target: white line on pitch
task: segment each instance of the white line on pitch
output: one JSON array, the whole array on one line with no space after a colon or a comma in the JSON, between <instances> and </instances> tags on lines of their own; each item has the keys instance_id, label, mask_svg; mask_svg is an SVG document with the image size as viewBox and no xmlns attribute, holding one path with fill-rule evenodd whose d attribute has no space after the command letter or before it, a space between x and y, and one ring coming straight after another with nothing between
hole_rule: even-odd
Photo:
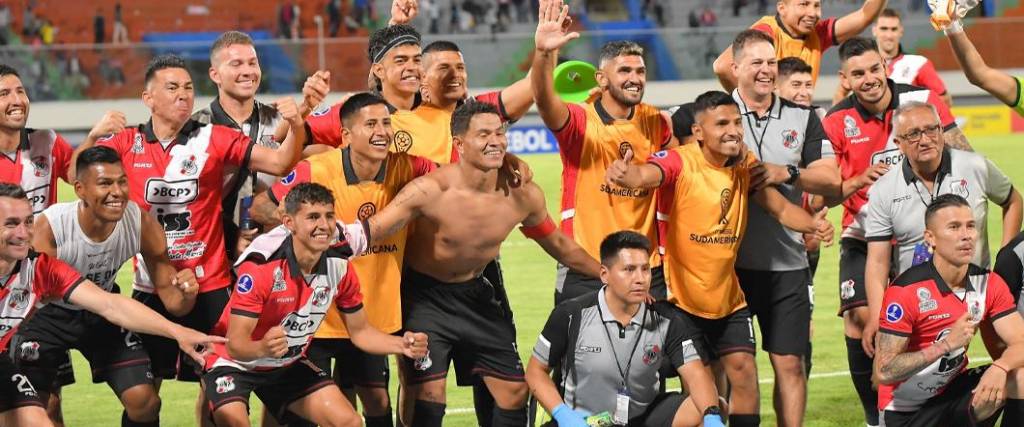
<instances>
[{"instance_id":1,"label":"white line on pitch","mask_svg":"<svg viewBox=\"0 0 1024 427\"><path fill-rule=\"evenodd\" d=\"M811 380L823 378L829 378L847 376L849 375L849 370L844 371L840 371L810 374L809 379ZM446 410L446 415L459 415L475 413L475 408L452 408ZM774 381L774 377L759 380L759 384L772 384ZM972 359L972 362L990 362L992 358L986 357L980 357L982 358ZM681 391L680 389L669 389L666 391L675 392Z\"/></svg>"}]
</instances>

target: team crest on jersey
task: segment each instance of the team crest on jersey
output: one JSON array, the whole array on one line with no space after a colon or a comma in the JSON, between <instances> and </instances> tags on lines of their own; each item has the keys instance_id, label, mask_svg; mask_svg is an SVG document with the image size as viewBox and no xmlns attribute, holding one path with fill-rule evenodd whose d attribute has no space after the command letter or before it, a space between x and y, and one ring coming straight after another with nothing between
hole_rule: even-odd
<instances>
[{"instance_id":1,"label":"team crest on jersey","mask_svg":"<svg viewBox=\"0 0 1024 427\"><path fill-rule=\"evenodd\" d=\"M850 138L859 136L861 133L856 121L852 116L848 115L844 117L844 133L846 137Z\"/></svg>"},{"instance_id":2,"label":"team crest on jersey","mask_svg":"<svg viewBox=\"0 0 1024 427\"><path fill-rule=\"evenodd\" d=\"M31 159L31 163L34 169L34 176L41 177L48 176L50 172L50 166L46 156L38 156Z\"/></svg>"},{"instance_id":3,"label":"team crest on jersey","mask_svg":"<svg viewBox=\"0 0 1024 427\"><path fill-rule=\"evenodd\" d=\"M855 293L855 282L852 278L841 283L841 287L840 292L841 299L846 300L854 297Z\"/></svg>"},{"instance_id":4,"label":"team crest on jersey","mask_svg":"<svg viewBox=\"0 0 1024 427\"><path fill-rule=\"evenodd\" d=\"M180 173L183 175L195 175L198 171L198 167L195 161L196 157L194 155L186 158L182 160Z\"/></svg>"},{"instance_id":5,"label":"team crest on jersey","mask_svg":"<svg viewBox=\"0 0 1024 427\"><path fill-rule=\"evenodd\" d=\"M236 286L236 291L242 294L247 294L253 289L254 283L252 276L248 274L245 274L238 278Z\"/></svg>"},{"instance_id":6,"label":"team crest on jersey","mask_svg":"<svg viewBox=\"0 0 1024 427\"><path fill-rule=\"evenodd\" d=\"M215 380L216 388L216 393L221 394L227 393L235 389L235 385L233 376L229 375L219 377Z\"/></svg>"},{"instance_id":7,"label":"team crest on jersey","mask_svg":"<svg viewBox=\"0 0 1024 427\"><path fill-rule=\"evenodd\" d=\"M925 288L918 288L917 292L917 296L919 300L919 312L923 313L935 310L939 307L938 306L937 301L934 300L929 290Z\"/></svg>"},{"instance_id":8,"label":"team crest on jersey","mask_svg":"<svg viewBox=\"0 0 1024 427\"><path fill-rule=\"evenodd\" d=\"M720 194L720 208L721 208L719 220L719 224L724 225L728 225L728 217L729 209L731 205L733 193L731 189L727 188L722 190Z\"/></svg>"},{"instance_id":9,"label":"team crest on jersey","mask_svg":"<svg viewBox=\"0 0 1024 427\"><path fill-rule=\"evenodd\" d=\"M782 132L783 146L788 149L793 149L797 148L799 139L799 132L793 129L789 129Z\"/></svg>"},{"instance_id":10,"label":"team crest on jersey","mask_svg":"<svg viewBox=\"0 0 1024 427\"><path fill-rule=\"evenodd\" d=\"M620 158L625 158L626 154L631 151L633 151L633 148L629 142L621 142L619 145L618 149Z\"/></svg>"},{"instance_id":11,"label":"team crest on jersey","mask_svg":"<svg viewBox=\"0 0 1024 427\"><path fill-rule=\"evenodd\" d=\"M405 153L409 151L414 143L412 135L406 131L401 130L394 133L394 143L396 148L398 152Z\"/></svg>"},{"instance_id":12,"label":"team crest on jersey","mask_svg":"<svg viewBox=\"0 0 1024 427\"><path fill-rule=\"evenodd\" d=\"M20 360L27 361L35 361L39 359L39 343L35 341L28 341L21 343L18 347L18 356Z\"/></svg>"},{"instance_id":13,"label":"team crest on jersey","mask_svg":"<svg viewBox=\"0 0 1024 427\"><path fill-rule=\"evenodd\" d=\"M320 117L325 115L330 111L331 107L325 103L326 104L322 104L315 109L311 114L312 116L316 117Z\"/></svg>"},{"instance_id":14,"label":"team crest on jersey","mask_svg":"<svg viewBox=\"0 0 1024 427\"><path fill-rule=\"evenodd\" d=\"M13 309L20 310L27 308L30 301L30 293L28 289L20 288L12 289L8 299L8 307Z\"/></svg>"},{"instance_id":15,"label":"team crest on jersey","mask_svg":"<svg viewBox=\"0 0 1024 427\"><path fill-rule=\"evenodd\" d=\"M969 194L969 190L968 181L964 178L951 181L950 184L950 192L964 198L968 198Z\"/></svg>"},{"instance_id":16,"label":"team crest on jersey","mask_svg":"<svg viewBox=\"0 0 1024 427\"><path fill-rule=\"evenodd\" d=\"M376 213L376 209L375 204L371 202L368 202L361 205L358 209L357 214L357 218L361 221L365 221Z\"/></svg>"},{"instance_id":17,"label":"team crest on jersey","mask_svg":"<svg viewBox=\"0 0 1024 427\"><path fill-rule=\"evenodd\" d=\"M273 273L273 281L272 292L278 292L285 291L287 287L286 280L285 282L283 271L280 267L276 267Z\"/></svg>"},{"instance_id":18,"label":"team crest on jersey","mask_svg":"<svg viewBox=\"0 0 1024 427\"><path fill-rule=\"evenodd\" d=\"M329 288L326 286L322 286L314 289L312 297L312 304L317 307L322 307L326 305L328 301L329 292Z\"/></svg>"},{"instance_id":19,"label":"team crest on jersey","mask_svg":"<svg viewBox=\"0 0 1024 427\"><path fill-rule=\"evenodd\" d=\"M144 151L143 142L143 138L142 134L135 134L133 141L133 144L130 151L134 154L142 154Z\"/></svg>"},{"instance_id":20,"label":"team crest on jersey","mask_svg":"<svg viewBox=\"0 0 1024 427\"><path fill-rule=\"evenodd\" d=\"M659 356L661 352L661 350L659 346L655 344L650 345L645 346L642 360L645 365L650 366L659 360Z\"/></svg>"}]
</instances>

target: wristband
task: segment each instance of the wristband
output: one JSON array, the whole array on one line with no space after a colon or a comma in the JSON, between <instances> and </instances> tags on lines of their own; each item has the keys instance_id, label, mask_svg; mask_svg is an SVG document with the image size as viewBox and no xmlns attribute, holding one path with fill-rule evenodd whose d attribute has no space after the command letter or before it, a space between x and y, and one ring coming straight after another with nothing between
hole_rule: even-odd
<instances>
[{"instance_id":1,"label":"wristband","mask_svg":"<svg viewBox=\"0 0 1024 427\"><path fill-rule=\"evenodd\" d=\"M528 238L535 240L544 238L556 231L556 227L550 216L546 216L543 222L536 225L530 226L524 226L520 227L521 232Z\"/></svg>"},{"instance_id":2,"label":"wristband","mask_svg":"<svg viewBox=\"0 0 1024 427\"><path fill-rule=\"evenodd\" d=\"M962 33L964 30L960 20L953 20L943 31L946 36L950 35Z\"/></svg>"},{"instance_id":3,"label":"wristband","mask_svg":"<svg viewBox=\"0 0 1024 427\"><path fill-rule=\"evenodd\" d=\"M1008 370L997 363L993 362L991 365L991 366L999 368L999 369L1005 371L1003 372L1007 374L1009 373Z\"/></svg>"}]
</instances>

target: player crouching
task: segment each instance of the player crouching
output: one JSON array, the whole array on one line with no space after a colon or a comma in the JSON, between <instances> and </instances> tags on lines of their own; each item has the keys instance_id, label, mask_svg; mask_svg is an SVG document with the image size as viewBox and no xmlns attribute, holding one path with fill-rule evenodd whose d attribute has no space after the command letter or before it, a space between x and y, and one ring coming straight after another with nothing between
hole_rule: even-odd
<instances>
[{"instance_id":1,"label":"player crouching","mask_svg":"<svg viewBox=\"0 0 1024 427\"><path fill-rule=\"evenodd\" d=\"M249 426L248 405L249 393L255 392L269 412L281 423L304 419L319 425L338 426L360 426L361 419L328 375L306 359L305 351L325 316L332 300L341 312L354 344L362 350L376 354L402 354L415 360L426 355L427 339L426 334L407 332L401 337L385 334L368 325L362 307L362 298L354 269L349 269L348 258L354 254L346 242L332 244L337 229L334 211L334 199L329 190L319 184L305 183L297 186L285 196L282 226L255 239L234 265L238 278L235 291L214 330L228 338L228 343L215 346L213 354L207 357L202 383L217 426Z\"/></svg>"}]
</instances>

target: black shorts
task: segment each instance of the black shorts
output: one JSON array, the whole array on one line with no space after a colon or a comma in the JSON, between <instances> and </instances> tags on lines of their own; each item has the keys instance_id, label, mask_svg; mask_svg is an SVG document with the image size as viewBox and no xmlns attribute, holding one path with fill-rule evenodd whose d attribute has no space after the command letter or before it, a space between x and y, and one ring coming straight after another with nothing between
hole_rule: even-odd
<instances>
[{"instance_id":1,"label":"black shorts","mask_svg":"<svg viewBox=\"0 0 1024 427\"><path fill-rule=\"evenodd\" d=\"M89 362L94 383L107 382L117 395L134 386L153 383L149 357L142 345L140 336L113 324L101 317L85 310L73 310L51 304L40 309L27 321L23 323L10 343L10 349L19 367L39 390L52 393L64 385L60 367L68 361L68 349L78 349Z\"/></svg>"},{"instance_id":2,"label":"black shorts","mask_svg":"<svg viewBox=\"0 0 1024 427\"><path fill-rule=\"evenodd\" d=\"M234 402L243 402L248 409L250 394L254 392L261 401L268 412L282 425L304 420L287 409L290 404L307 396L320 389L334 384L327 372L320 369L303 357L286 367L265 371L246 371L231 367L218 367L204 373L201 378L205 389L205 396L212 412L226 404Z\"/></svg>"},{"instance_id":3,"label":"black shorts","mask_svg":"<svg viewBox=\"0 0 1024 427\"><path fill-rule=\"evenodd\" d=\"M355 386L371 388L388 388L390 372L387 356L370 354L363 351L356 347L350 339L334 338L314 338L306 352L306 357L319 368L331 375L332 371L331 364L333 358L335 362L333 373L334 380L341 388L349 389Z\"/></svg>"},{"instance_id":4,"label":"black shorts","mask_svg":"<svg viewBox=\"0 0 1024 427\"><path fill-rule=\"evenodd\" d=\"M973 396L972 391L978 384L982 376L990 365L986 365L967 370L952 381L942 393L926 401L924 405L916 411L910 412L883 411L880 416L881 426L890 427L929 427L942 425L947 426L978 426L982 427L993 426L998 419L1002 409L986 420L973 420L970 407Z\"/></svg>"},{"instance_id":5,"label":"black shorts","mask_svg":"<svg viewBox=\"0 0 1024 427\"><path fill-rule=\"evenodd\" d=\"M400 358L408 373L407 383L416 384L446 378L450 362L454 362L458 385L473 385L473 376L489 376L508 381L524 381L524 371L516 346L516 332L511 312L505 307L491 282L483 276L463 283L444 283L406 267L402 280L403 330L427 333L429 355L423 359L414 361L406 358Z\"/></svg>"},{"instance_id":6,"label":"black shorts","mask_svg":"<svg viewBox=\"0 0 1024 427\"><path fill-rule=\"evenodd\" d=\"M650 427L671 426L675 416L686 397L679 393L675 392L659 394L641 416L633 418L629 420L628 427Z\"/></svg>"},{"instance_id":7,"label":"black shorts","mask_svg":"<svg viewBox=\"0 0 1024 427\"><path fill-rule=\"evenodd\" d=\"M840 253L839 276L840 288L839 292L840 298L840 303L838 315L842 316L847 310L868 305L865 280L865 268L867 260L867 245L866 241L850 238L841 238L840 243Z\"/></svg>"},{"instance_id":8,"label":"black shorts","mask_svg":"<svg viewBox=\"0 0 1024 427\"><path fill-rule=\"evenodd\" d=\"M686 315L703 335L710 358L716 360L725 355L736 352L745 352L755 355L756 349L756 344L750 311L745 307L725 317L718 319L708 319L691 314L673 304L673 308Z\"/></svg>"},{"instance_id":9,"label":"black shorts","mask_svg":"<svg viewBox=\"0 0 1024 427\"><path fill-rule=\"evenodd\" d=\"M133 298L174 322L201 332L209 333L221 316L229 300L232 286L198 294L192 311L183 317L176 317L169 314L158 296L154 293L149 293L138 291L133 291ZM149 354L153 375L159 378L170 379L177 379L181 381L199 382L202 367L197 365L187 354L181 352L176 341L159 336L140 334L144 347Z\"/></svg>"},{"instance_id":10,"label":"black shorts","mask_svg":"<svg viewBox=\"0 0 1024 427\"><path fill-rule=\"evenodd\" d=\"M592 278L560 264L557 266L555 295L554 300L556 306L562 302L583 295L600 290L603 285L599 278ZM667 289L663 267L658 266L651 269L651 285L650 294L658 301L667 299Z\"/></svg>"},{"instance_id":11,"label":"black shorts","mask_svg":"<svg viewBox=\"0 0 1024 427\"><path fill-rule=\"evenodd\" d=\"M0 412L4 412L18 408L28 406L46 407L29 378L12 362L12 357L6 350L0 354Z\"/></svg>"},{"instance_id":12,"label":"black shorts","mask_svg":"<svg viewBox=\"0 0 1024 427\"><path fill-rule=\"evenodd\" d=\"M768 353L791 355L802 355L806 354L811 314L811 306L808 290L811 281L808 269L785 271L765 271L741 269L737 268L736 272L751 314L757 318L762 338L762 349Z\"/></svg>"}]
</instances>

